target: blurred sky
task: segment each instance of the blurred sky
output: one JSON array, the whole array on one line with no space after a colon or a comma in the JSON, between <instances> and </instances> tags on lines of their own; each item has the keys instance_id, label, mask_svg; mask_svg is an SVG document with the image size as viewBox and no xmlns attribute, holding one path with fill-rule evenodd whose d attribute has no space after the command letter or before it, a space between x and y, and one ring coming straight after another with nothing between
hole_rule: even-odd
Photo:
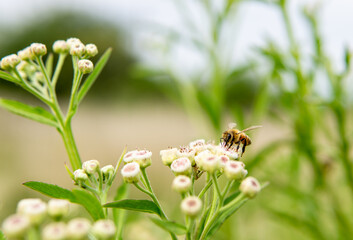
<instances>
[{"instance_id":1,"label":"blurred sky","mask_svg":"<svg viewBox=\"0 0 353 240\"><path fill-rule=\"evenodd\" d=\"M175 0L103 0L99 1L89 0L62 0L58 1L38 0L0 0L0 25L13 25L20 24L29 19L40 18L43 13L53 10L63 10L67 9L79 11L84 11L116 23L130 34L129 47L139 54L140 58L145 58L149 61L154 61L149 54L142 50L141 40L146 39L156 38L151 30L150 26L154 24L161 25L171 28L182 30L182 25L180 21L180 16L175 9ZM353 32L351 29L353 21L353 0L328 0L324 1L310 0L291 0L291 13L295 18L295 29L302 45L307 46L308 32L298 10L303 5L314 5L320 2L324 8L321 14L321 29L325 39L325 45L329 53L336 61L336 66L341 67L341 63L344 46L350 45L353 49ZM239 12L240 13L238 17L242 22L236 32L236 45L234 52L238 59L242 59L249 54L250 49L249 46L258 46L265 43L266 39L276 39L280 44L285 44L283 25L280 18L279 12L271 6L254 2L243 5ZM184 69L187 61L197 62L197 59L190 53L180 50L175 59L180 62ZM194 1L183 1L191 4L188 10L194 17L198 17L195 13L192 5ZM5 37L0 33L0 38Z\"/></svg>"}]
</instances>

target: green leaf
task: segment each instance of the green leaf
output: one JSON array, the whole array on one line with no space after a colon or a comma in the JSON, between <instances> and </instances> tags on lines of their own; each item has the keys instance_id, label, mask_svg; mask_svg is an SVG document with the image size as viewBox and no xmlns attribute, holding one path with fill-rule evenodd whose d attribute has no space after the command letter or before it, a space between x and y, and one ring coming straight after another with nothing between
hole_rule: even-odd
<instances>
[{"instance_id":1,"label":"green leaf","mask_svg":"<svg viewBox=\"0 0 353 240\"><path fill-rule=\"evenodd\" d=\"M109 203L108 203L102 206L104 207L115 208L119 208L129 210L141 212L152 213L154 213L160 216L161 216L161 214L160 210L157 205L153 202L149 200L143 200L125 199L127 200L122 200Z\"/></svg>"},{"instance_id":2,"label":"green leaf","mask_svg":"<svg viewBox=\"0 0 353 240\"><path fill-rule=\"evenodd\" d=\"M23 185L41 193L50 197L55 198L62 199L66 199L71 201L75 200L75 197L71 191L67 189L60 187L56 185L46 183L42 182L32 181L27 182L23 183Z\"/></svg>"},{"instance_id":3,"label":"green leaf","mask_svg":"<svg viewBox=\"0 0 353 240\"><path fill-rule=\"evenodd\" d=\"M75 197L73 201L71 202L76 203L77 203L83 206L88 212L95 221L99 219L103 219L105 216L101 205L97 198L90 193L84 190L78 189L74 189L72 192Z\"/></svg>"},{"instance_id":4,"label":"green leaf","mask_svg":"<svg viewBox=\"0 0 353 240\"><path fill-rule=\"evenodd\" d=\"M224 200L224 205L226 205L234 199L240 194L240 191L238 190L236 191L229 196Z\"/></svg>"},{"instance_id":5,"label":"green leaf","mask_svg":"<svg viewBox=\"0 0 353 240\"><path fill-rule=\"evenodd\" d=\"M150 218L152 222L153 222L158 226L164 229L169 232L171 232L177 235L181 235L186 234L187 229L186 228L185 226L171 221L156 219L158 218Z\"/></svg>"},{"instance_id":6,"label":"green leaf","mask_svg":"<svg viewBox=\"0 0 353 240\"><path fill-rule=\"evenodd\" d=\"M53 69L53 67L54 57L52 53L50 53L47 58L46 60L45 67L49 78L50 80L52 75Z\"/></svg>"},{"instance_id":7,"label":"green leaf","mask_svg":"<svg viewBox=\"0 0 353 240\"><path fill-rule=\"evenodd\" d=\"M77 105L81 102L84 97L95 81L96 80L106 64L111 54L112 50L111 48L110 48L105 51L105 52L101 57L94 68L94 69L91 74L90 74L82 85L78 93L77 98Z\"/></svg>"},{"instance_id":8,"label":"green leaf","mask_svg":"<svg viewBox=\"0 0 353 240\"><path fill-rule=\"evenodd\" d=\"M95 221L99 219L104 218L103 210L100 203L93 195L88 192L84 190L78 189L71 191L67 189L55 185L41 182L31 181L23 184L28 187L45 195L49 196L53 198L66 199L73 203L81 204L88 212L92 217Z\"/></svg>"},{"instance_id":9,"label":"green leaf","mask_svg":"<svg viewBox=\"0 0 353 240\"><path fill-rule=\"evenodd\" d=\"M125 221L126 210L115 208L112 209L113 215L113 219L117 229L117 236L120 238L118 239L122 239L123 228ZM129 185L125 183L122 183L118 188L116 192L116 194L114 198L114 201L118 201L128 197L128 193Z\"/></svg>"},{"instance_id":10,"label":"green leaf","mask_svg":"<svg viewBox=\"0 0 353 240\"><path fill-rule=\"evenodd\" d=\"M50 113L44 109L40 107L33 107L17 101L4 99L0 99L0 106L15 114L22 116L41 123L56 127L58 127L58 125L54 116Z\"/></svg>"},{"instance_id":11,"label":"green leaf","mask_svg":"<svg viewBox=\"0 0 353 240\"><path fill-rule=\"evenodd\" d=\"M1 78L8 81L15 83L19 83L19 81L14 77L8 73L0 70L0 78Z\"/></svg>"},{"instance_id":12,"label":"green leaf","mask_svg":"<svg viewBox=\"0 0 353 240\"><path fill-rule=\"evenodd\" d=\"M6 240L4 233L0 230L0 240Z\"/></svg>"},{"instance_id":13,"label":"green leaf","mask_svg":"<svg viewBox=\"0 0 353 240\"><path fill-rule=\"evenodd\" d=\"M65 162L65 166L64 164L66 171L67 171L69 175L72 180L75 180L74 175L69 168Z\"/></svg>"}]
</instances>

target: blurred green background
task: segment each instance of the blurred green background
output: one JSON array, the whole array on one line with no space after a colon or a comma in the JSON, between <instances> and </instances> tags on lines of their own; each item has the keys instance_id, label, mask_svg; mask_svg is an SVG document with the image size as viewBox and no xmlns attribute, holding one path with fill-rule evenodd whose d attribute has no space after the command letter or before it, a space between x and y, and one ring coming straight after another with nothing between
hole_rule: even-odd
<instances>
[{"instance_id":1,"label":"blurred green background","mask_svg":"<svg viewBox=\"0 0 353 240\"><path fill-rule=\"evenodd\" d=\"M321 3L314 1L231 1L137 1L74 1L32 1L5 1L0 9L0 57L12 54L34 42L46 43L49 49L55 40L76 37L87 43L96 43L101 53L108 47L113 47L112 56L103 72L86 98L73 122L73 129L82 160L97 159L104 164L114 164L123 149L146 148L153 152L154 162L149 171L155 191L170 215L178 218L179 196L169 189L173 176L159 161L159 151L170 146L182 146L197 138L218 139L228 122L236 122L239 128L262 124L264 128L248 133L253 141L243 158L250 174L263 182L269 181L270 185L258 197L247 204L225 224L214 239L350 239L352 235L353 191L352 150L353 131L351 121L352 97L351 52L349 47L353 41L353 35L349 28L353 20L347 9L352 9L353 3L344 0ZM35 180L58 184L70 188L72 184L63 166L68 160L64 146L55 130L13 115L0 108L0 220L14 212L17 201L24 197L39 196L20 185L26 181ZM138 218L140 222L128 224L126 239L164 239L163 233L147 222L145 215L131 214L132 218ZM66 61L57 87L60 100L65 106L72 79L71 61ZM33 98L15 86L0 80L0 96L38 104ZM142 197L138 192L132 191L132 197ZM129 234L142 233L138 236Z\"/></svg>"}]
</instances>

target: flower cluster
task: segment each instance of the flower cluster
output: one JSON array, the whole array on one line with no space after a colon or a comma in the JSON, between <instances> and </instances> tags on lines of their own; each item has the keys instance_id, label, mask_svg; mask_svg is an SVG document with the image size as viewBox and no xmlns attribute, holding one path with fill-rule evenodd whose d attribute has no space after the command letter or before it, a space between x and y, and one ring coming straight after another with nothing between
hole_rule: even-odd
<instances>
[{"instance_id":1,"label":"flower cluster","mask_svg":"<svg viewBox=\"0 0 353 240\"><path fill-rule=\"evenodd\" d=\"M7 237L11 239L21 239L30 233L31 229L40 229L39 226L41 226L41 239L48 240L52 240L71 239L75 240L84 239L88 239L88 235L91 234L98 239L110 239L115 235L116 229L114 223L110 220L99 220L92 225L88 219L84 218L75 218L66 222L62 221L64 217L68 216L70 203L66 200L58 199L51 199L47 204L40 199L22 199L17 206L17 213L12 215L5 219L2 225L2 229ZM45 220L48 216L54 221L49 222Z\"/></svg>"},{"instance_id":2,"label":"flower cluster","mask_svg":"<svg viewBox=\"0 0 353 240\"><path fill-rule=\"evenodd\" d=\"M126 153L123 158L123 160L125 164L121 171L121 173L123 177L125 182L130 183L135 183L139 181L140 173L140 169L144 169L149 166L150 166L152 162L151 158L153 153L147 150L135 150Z\"/></svg>"}]
</instances>

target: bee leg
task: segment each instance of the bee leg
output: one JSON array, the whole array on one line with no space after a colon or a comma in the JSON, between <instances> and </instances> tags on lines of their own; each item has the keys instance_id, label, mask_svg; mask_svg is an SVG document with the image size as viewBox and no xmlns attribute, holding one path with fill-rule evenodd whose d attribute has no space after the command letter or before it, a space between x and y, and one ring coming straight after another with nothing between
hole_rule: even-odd
<instances>
[{"instance_id":1,"label":"bee leg","mask_svg":"<svg viewBox=\"0 0 353 240\"><path fill-rule=\"evenodd\" d=\"M245 151L245 147L247 146L245 141L243 144L241 157L242 157Z\"/></svg>"}]
</instances>

